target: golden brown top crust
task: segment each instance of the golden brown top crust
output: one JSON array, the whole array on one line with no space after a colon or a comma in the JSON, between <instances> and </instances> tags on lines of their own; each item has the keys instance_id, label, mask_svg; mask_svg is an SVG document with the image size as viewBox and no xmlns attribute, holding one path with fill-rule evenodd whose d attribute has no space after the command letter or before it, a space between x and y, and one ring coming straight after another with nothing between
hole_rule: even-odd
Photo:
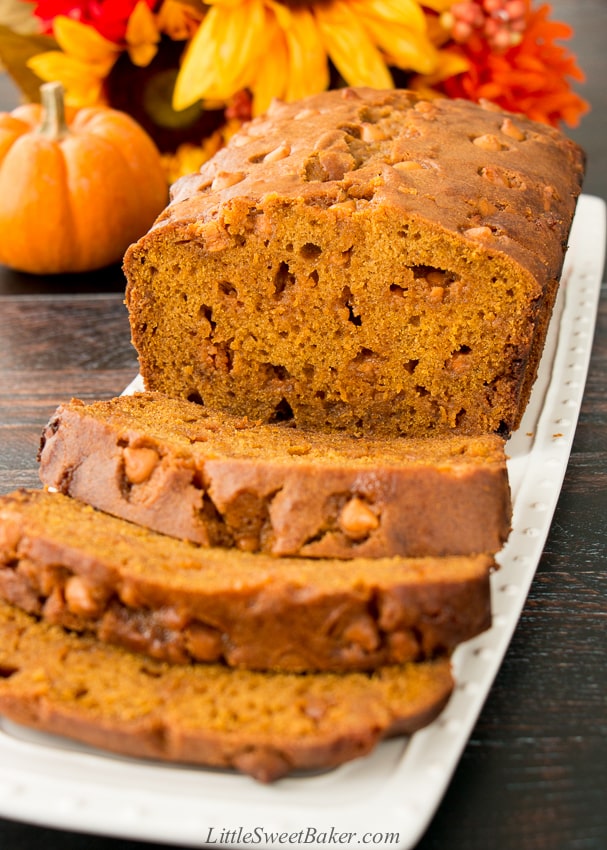
<instances>
[{"instance_id":1,"label":"golden brown top crust","mask_svg":"<svg viewBox=\"0 0 607 850\"><path fill-rule=\"evenodd\" d=\"M485 104L446 99L425 100L408 91L357 88L326 92L293 104L274 103L266 115L249 122L200 172L182 179L172 189L172 203L159 218L154 228L183 227L189 236L206 223L229 228L233 204L254 208L278 200L322 207L342 205L353 210L388 205L479 241L491 236L494 244L537 272L538 258L550 277L559 273L564 245L583 175L584 155L580 148L557 130Z\"/></svg>"}]
</instances>

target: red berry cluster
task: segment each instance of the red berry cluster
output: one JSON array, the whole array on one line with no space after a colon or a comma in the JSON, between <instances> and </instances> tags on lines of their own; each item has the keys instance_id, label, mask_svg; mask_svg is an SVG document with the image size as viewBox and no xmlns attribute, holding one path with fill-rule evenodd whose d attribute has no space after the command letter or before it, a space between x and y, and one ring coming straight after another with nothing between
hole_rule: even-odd
<instances>
[{"instance_id":1,"label":"red berry cluster","mask_svg":"<svg viewBox=\"0 0 607 850\"><path fill-rule=\"evenodd\" d=\"M453 40L459 43L464 43L475 33L480 34L494 49L505 50L520 43L526 24L527 3L523 0L461 0L461 2L455 2L442 17L442 22L451 32Z\"/></svg>"}]
</instances>

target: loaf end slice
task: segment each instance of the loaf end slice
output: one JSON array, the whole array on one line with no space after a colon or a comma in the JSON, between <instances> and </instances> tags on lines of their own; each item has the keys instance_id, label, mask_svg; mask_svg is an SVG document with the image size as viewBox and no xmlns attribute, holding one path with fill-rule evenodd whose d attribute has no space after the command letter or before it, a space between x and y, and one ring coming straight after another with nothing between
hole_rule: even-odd
<instances>
[{"instance_id":1,"label":"loaf end slice","mask_svg":"<svg viewBox=\"0 0 607 850\"><path fill-rule=\"evenodd\" d=\"M74 400L59 407L43 432L39 456L41 482L99 509L163 533L208 546L237 547L246 551L264 551L275 555L334 558L495 554L503 545L510 530L511 502L503 438L493 435L414 438L361 437L292 427L292 423L263 424L157 393L142 393L89 404Z\"/></svg>"}]
</instances>

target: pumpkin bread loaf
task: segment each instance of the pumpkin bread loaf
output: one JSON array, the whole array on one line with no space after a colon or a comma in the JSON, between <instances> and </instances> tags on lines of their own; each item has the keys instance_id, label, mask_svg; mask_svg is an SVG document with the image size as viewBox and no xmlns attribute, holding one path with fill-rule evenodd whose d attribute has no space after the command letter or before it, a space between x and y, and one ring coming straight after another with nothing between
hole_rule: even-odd
<instances>
[{"instance_id":1,"label":"pumpkin bread loaf","mask_svg":"<svg viewBox=\"0 0 607 850\"><path fill-rule=\"evenodd\" d=\"M453 685L448 659L379 668L371 673L319 674L260 673L199 664L182 667L154 661L41 622L0 601L0 713L16 722L124 755L234 769L268 782L296 770L331 768L368 753L383 737L410 734L433 720L448 701Z\"/></svg>"},{"instance_id":2,"label":"pumpkin bread loaf","mask_svg":"<svg viewBox=\"0 0 607 850\"><path fill-rule=\"evenodd\" d=\"M510 530L511 506L503 439L496 435L423 438L371 438L300 430L287 423L260 425L243 418L215 412L200 405L154 393L142 393L89 404L74 400L59 407L43 433L40 455L41 482L94 507L155 530L209 546L232 546L251 551L262 550L278 555L339 558L497 553Z\"/></svg>"},{"instance_id":3,"label":"pumpkin bread loaf","mask_svg":"<svg viewBox=\"0 0 607 850\"><path fill-rule=\"evenodd\" d=\"M273 105L267 114L249 123L196 174L183 178L173 188L172 201L148 233L128 249L124 263L130 324L146 389L159 391L264 421L292 419L300 426L414 436L455 430L460 433L510 432L518 426L534 381L555 296L584 167L583 151L557 130L488 105L448 99L425 100L410 91L345 89L319 94L299 103Z\"/></svg>"},{"instance_id":4,"label":"pumpkin bread loaf","mask_svg":"<svg viewBox=\"0 0 607 850\"><path fill-rule=\"evenodd\" d=\"M355 670L448 654L459 644L490 626L490 597L489 576L494 562L489 556L406 559L402 558L337 560L288 559L230 549L204 548L159 534L98 511L69 497L41 491L17 491L0 499L0 597L30 613L73 630L94 633L99 638L170 662L222 661L231 666L295 671L316 670Z\"/></svg>"}]
</instances>

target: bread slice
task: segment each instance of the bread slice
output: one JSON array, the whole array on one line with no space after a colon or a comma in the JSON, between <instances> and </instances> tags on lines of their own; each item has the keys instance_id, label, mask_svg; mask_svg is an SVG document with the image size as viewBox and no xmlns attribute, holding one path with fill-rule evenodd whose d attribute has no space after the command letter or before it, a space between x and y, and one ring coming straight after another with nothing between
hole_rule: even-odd
<instances>
[{"instance_id":1,"label":"bread slice","mask_svg":"<svg viewBox=\"0 0 607 850\"><path fill-rule=\"evenodd\" d=\"M59 407L44 432L39 456L41 482L105 511L156 530L209 546L235 546L248 551L262 550L277 555L335 558L493 554L501 548L510 530L511 506L503 439L495 435L442 437L419 439L362 438L293 428L291 423L261 424L157 393L142 393L89 404L74 400Z\"/></svg>"},{"instance_id":2,"label":"bread slice","mask_svg":"<svg viewBox=\"0 0 607 850\"><path fill-rule=\"evenodd\" d=\"M518 427L537 370L557 289L576 201L584 173L584 152L560 131L490 105L445 98L426 99L410 91L350 88L322 92L297 103L274 103L268 113L245 125L208 163L173 187L172 201L148 233L131 246L125 255L126 295L132 334L146 387L265 420L292 418L299 426L422 436L441 431L509 433Z\"/></svg>"},{"instance_id":3,"label":"bread slice","mask_svg":"<svg viewBox=\"0 0 607 850\"><path fill-rule=\"evenodd\" d=\"M261 669L304 670L354 670L447 654L458 644L488 627L490 620L489 574L494 561L488 556L406 559L397 557L386 559L320 560L276 558L265 554L201 547L159 534L98 511L64 495L37 490L17 492L0 498L0 597L40 617L159 658L177 662L221 660L233 666Z\"/></svg>"},{"instance_id":4,"label":"bread slice","mask_svg":"<svg viewBox=\"0 0 607 850\"><path fill-rule=\"evenodd\" d=\"M381 668L371 673L320 674L259 673L229 669L220 664L176 666L154 661L47 624L0 601L0 713L18 723L124 755L235 769L263 781L272 781L292 771L330 768L368 753L384 736L410 734L434 719L448 701L453 685L448 659Z\"/></svg>"}]
</instances>

